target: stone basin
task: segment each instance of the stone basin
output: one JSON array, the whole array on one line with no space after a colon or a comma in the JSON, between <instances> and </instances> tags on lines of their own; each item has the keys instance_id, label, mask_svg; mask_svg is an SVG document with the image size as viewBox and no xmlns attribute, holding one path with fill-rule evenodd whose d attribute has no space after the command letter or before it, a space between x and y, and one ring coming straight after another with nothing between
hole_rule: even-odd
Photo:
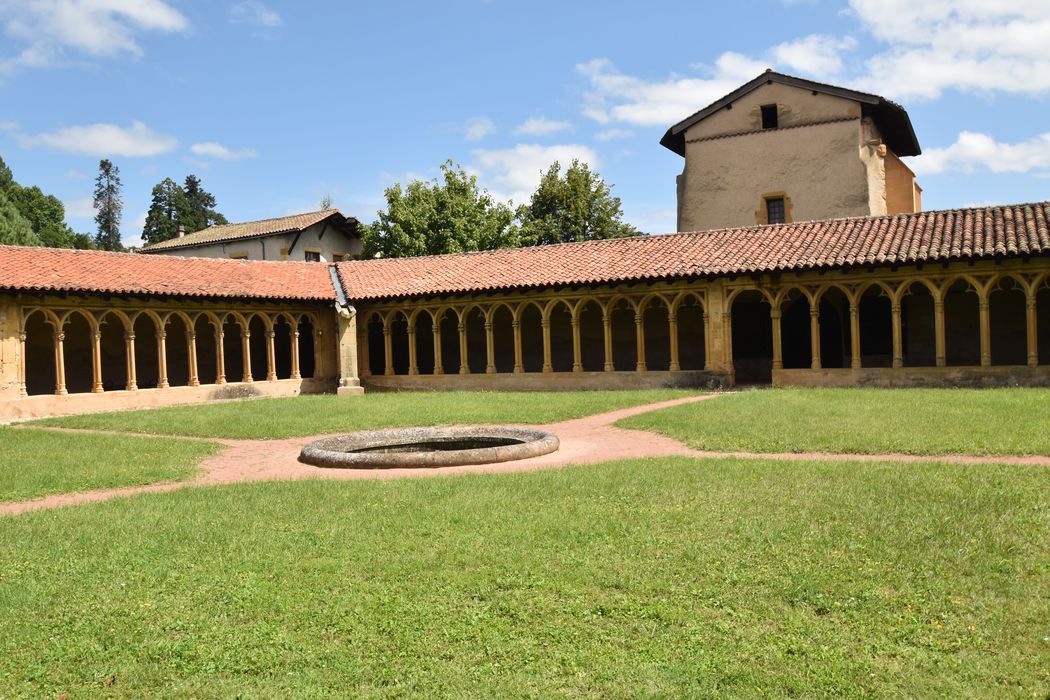
<instances>
[{"instance_id":1,"label":"stone basin","mask_svg":"<svg viewBox=\"0 0 1050 700\"><path fill-rule=\"evenodd\" d=\"M363 431L313 441L302 448L299 460L304 463L327 468L367 469L437 467L496 463L535 457L556 451L560 444L557 436L541 430L499 426L409 428Z\"/></svg>"}]
</instances>

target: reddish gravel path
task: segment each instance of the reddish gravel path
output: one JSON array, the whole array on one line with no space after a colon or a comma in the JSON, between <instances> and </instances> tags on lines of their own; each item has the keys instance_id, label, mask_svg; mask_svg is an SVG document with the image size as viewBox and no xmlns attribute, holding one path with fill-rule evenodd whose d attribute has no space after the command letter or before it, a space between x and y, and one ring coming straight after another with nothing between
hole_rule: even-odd
<instances>
[{"instance_id":1,"label":"reddish gravel path","mask_svg":"<svg viewBox=\"0 0 1050 700\"><path fill-rule=\"evenodd\" d=\"M227 448L202 462L200 475L194 480L48 496L30 501L0 503L0 515L11 515L28 511L105 500L144 493L163 492L193 486L271 480L322 479L384 479L457 474L518 472L641 457L687 456L706 458L737 457L783 460L823 460L846 461L942 462L976 464L1008 464L1050 466L1050 456L1019 457L954 455L928 456L897 454L773 453L698 451L670 438L652 433L618 428L611 425L620 419L676 405L717 398L721 394L707 394L628 408L538 427L558 435L561 444L558 451L544 456L504 463L432 468L402 468L379 470L346 470L319 468L300 463L297 458L303 445L323 435L279 440L214 440Z\"/></svg>"}]
</instances>

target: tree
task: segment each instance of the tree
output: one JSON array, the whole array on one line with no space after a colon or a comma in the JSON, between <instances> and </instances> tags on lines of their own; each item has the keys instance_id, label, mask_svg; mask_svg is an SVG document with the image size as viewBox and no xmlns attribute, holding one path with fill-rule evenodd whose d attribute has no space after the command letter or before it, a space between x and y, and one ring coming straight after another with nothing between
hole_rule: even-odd
<instances>
[{"instance_id":1,"label":"tree","mask_svg":"<svg viewBox=\"0 0 1050 700\"><path fill-rule=\"evenodd\" d=\"M190 233L202 230L212 225L229 223L223 215L214 210L216 199L213 195L202 188L200 179L196 175L191 174L185 177L183 190L186 202L186 211L180 223L185 227L186 232Z\"/></svg>"},{"instance_id":2,"label":"tree","mask_svg":"<svg viewBox=\"0 0 1050 700\"><path fill-rule=\"evenodd\" d=\"M495 249L517 245L516 231L511 225L513 216L509 206L494 201L487 191L480 189L475 176L469 175L459 166L449 161L441 165L442 180L414 181L404 188L398 183L386 189L387 208L378 212L378 220L364 231L364 257L403 257Z\"/></svg>"},{"instance_id":3,"label":"tree","mask_svg":"<svg viewBox=\"0 0 1050 700\"><path fill-rule=\"evenodd\" d=\"M2 157L0 157L0 191L5 191L10 187L13 182L13 174L10 168L7 166Z\"/></svg>"},{"instance_id":4,"label":"tree","mask_svg":"<svg viewBox=\"0 0 1050 700\"><path fill-rule=\"evenodd\" d=\"M147 244L157 243L177 237L179 224L189 219L190 215L189 205L184 191L172 178L165 178L162 182L155 185L152 191L151 205L148 211L141 239Z\"/></svg>"},{"instance_id":5,"label":"tree","mask_svg":"<svg viewBox=\"0 0 1050 700\"><path fill-rule=\"evenodd\" d=\"M24 187L13 181L6 193L8 198L16 207L21 215L29 224L44 246L58 248L66 248L73 247L75 234L65 222L65 212L63 203L56 196L44 194L39 187Z\"/></svg>"},{"instance_id":6,"label":"tree","mask_svg":"<svg viewBox=\"0 0 1050 700\"><path fill-rule=\"evenodd\" d=\"M120 228L123 206L121 195L122 184L119 175L119 168L106 158L100 161L94 196L95 219L98 228L95 238L95 245L102 250L119 251L125 250L121 241Z\"/></svg>"},{"instance_id":7,"label":"tree","mask_svg":"<svg viewBox=\"0 0 1050 700\"><path fill-rule=\"evenodd\" d=\"M330 195L325 194L320 201L320 211L328 211L332 209L332 200Z\"/></svg>"},{"instance_id":8,"label":"tree","mask_svg":"<svg viewBox=\"0 0 1050 700\"><path fill-rule=\"evenodd\" d=\"M7 245L40 246L42 243L38 236L33 232L31 224L21 215L17 207L7 196L4 191L0 189L0 244Z\"/></svg>"},{"instance_id":9,"label":"tree","mask_svg":"<svg viewBox=\"0 0 1050 700\"><path fill-rule=\"evenodd\" d=\"M621 199L611 196L610 188L598 174L591 172L587 164L575 160L562 176L560 163L554 162L543 176L529 203L518 208L515 214L521 225L521 240L523 245L537 245L634 236L640 233L632 226L622 221Z\"/></svg>"}]
</instances>

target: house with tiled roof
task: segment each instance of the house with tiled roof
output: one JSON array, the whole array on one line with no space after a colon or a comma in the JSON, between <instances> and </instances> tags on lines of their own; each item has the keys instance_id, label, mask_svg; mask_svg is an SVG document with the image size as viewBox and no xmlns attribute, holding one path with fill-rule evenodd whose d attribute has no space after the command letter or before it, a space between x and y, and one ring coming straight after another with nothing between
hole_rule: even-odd
<instances>
[{"instance_id":1,"label":"house with tiled roof","mask_svg":"<svg viewBox=\"0 0 1050 700\"><path fill-rule=\"evenodd\" d=\"M468 390L591 389L653 386L720 387L746 384L856 386L1050 385L1050 202L921 212L918 185L900 158L920 152L904 108L880 97L768 72L670 128L661 143L687 159L678 190L684 219L724 223L663 235L402 259L292 261L308 230L340 219L323 212L210 229L133 254L0 247L0 419L244 397L330 391L459 389ZM287 242L252 259L229 259L235 247L286 236ZM221 246L212 257L197 256L198 246Z\"/></svg>"},{"instance_id":2,"label":"house with tiled roof","mask_svg":"<svg viewBox=\"0 0 1050 700\"><path fill-rule=\"evenodd\" d=\"M142 247L138 252L147 254L174 255L185 257L222 258L250 260L292 260L314 262L335 262L360 258L362 245L358 221L352 217L346 217L337 208L248 222L213 225L201 231L186 233L180 229L178 237Z\"/></svg>"}]
</instances>

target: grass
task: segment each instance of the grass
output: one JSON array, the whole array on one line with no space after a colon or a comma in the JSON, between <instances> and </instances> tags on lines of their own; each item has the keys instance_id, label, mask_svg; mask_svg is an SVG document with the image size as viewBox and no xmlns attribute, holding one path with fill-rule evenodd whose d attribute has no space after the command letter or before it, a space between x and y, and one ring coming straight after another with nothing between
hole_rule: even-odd
<instances>
[{"instance_id":1,"label":"grass","mask_svg":"<svg viewBox=\"0 0 1050 700\"><path fill-rule=\"evenodd\" d=\"M1050 455L1050 389L1030 388L999 389L791 389L746 391L707 401L652 412L620 421L620 426L662 433L698 449L767 452L901 453L927 455L960 453L983 455Z\"/></svg>"},{"instance_id":2,"label":"grass","mask_svg":"<svg viewBox=\"0 0 1050 700\"><path fill-rule=\"evenodd\" d=\"M343 397L319 395L231 402L158 409L65 417L45 420L40 424L78 428L86 428L157 434L244 439L271 439L314 435L361 429L425 425L495 423L522 423L541 424L576 418L631 406L686 396L693 392L674 390L630 390L626 391L527 392L488 393L484 392L377 393L361 397Z\"/></svg>"},{"instance_id":3,"label":"grass","mask_svg":"<svg viewBox=\"0 0 1050 700\"><path fill-rule=\"evenodd\" d=\"M0 501L26 500L51 494L128 486L185 479L194 476L198 462L216 449L213 445L193 441L89 434L72 434L47 430L0 428Z\"/></svg>"},{"instance_id":4,"label":"grass","mask_svg":"<svg viewBox=\"0 0 1050 700\"><path fill-rule=\"evenodd\" d=\"M294 482L212 487L34 513L7 520L0 529L0 687L4 696L139 697L385 697L873 696L1042 697L1050 683L1050 550L1047 517L1050 471L1038 468L925 464L793 463L729 459L704 461L681 458L615 463L547 472L376 482Z\"/></svg>"}]
</instances>

